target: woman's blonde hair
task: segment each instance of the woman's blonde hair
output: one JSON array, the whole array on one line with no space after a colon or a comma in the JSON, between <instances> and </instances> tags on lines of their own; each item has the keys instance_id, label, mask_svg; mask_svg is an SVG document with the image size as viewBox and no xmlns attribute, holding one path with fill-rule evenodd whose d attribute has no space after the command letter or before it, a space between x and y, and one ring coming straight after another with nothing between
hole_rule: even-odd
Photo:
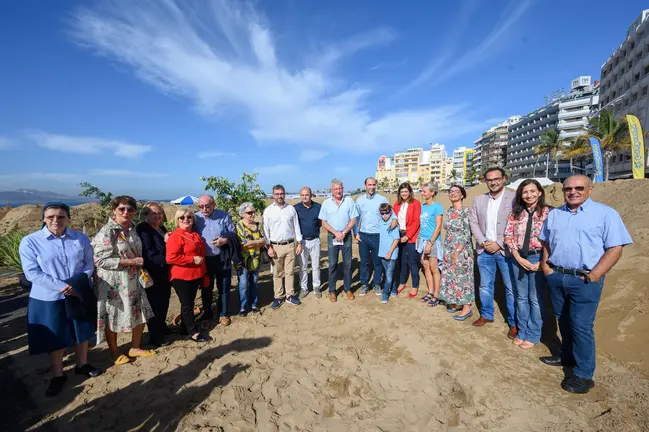
<instances>
[{"instance_id":1,"label":"woman's blonde hair","mask_svg":"<svg viewBox=\"0 0 649 432\"><path fill-rule=\"evenodd\" d=\"M141 210L141 215L140 219L141 221L145 221L147 216L150 214L152 208L156 207L161 211L162 215L162 220L166 222L166 216L164 210L160 204L156 202L153 202L149 201L144 204Z\"/></svg>"},{"instance_id":2,"label":"woman's blonde hair","mask_svg":"<svg viewBox=\"0 0 649 432\"><path fill-rule=\"evenodd\" d=\"M176 226L178 226L177 222L179 217L185 215L190 215L192 219L192 226L195 226L196 221L195 212L192 210L188 208L182 209L182 208L177 210L174 216L174 221L176 224Z\"/></svg>"}]
</instances>

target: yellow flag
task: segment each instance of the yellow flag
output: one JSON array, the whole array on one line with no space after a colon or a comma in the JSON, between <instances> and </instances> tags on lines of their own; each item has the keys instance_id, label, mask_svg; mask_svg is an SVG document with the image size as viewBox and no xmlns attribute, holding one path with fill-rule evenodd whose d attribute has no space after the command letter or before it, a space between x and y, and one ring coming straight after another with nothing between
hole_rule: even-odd
<instances>
[{"instance_id":1,"label":"yellow flag","mask_svg":"<svg viewBox=\"0 0 649 432\"><path fill-rule=\"evenodd\" d=\"M644 144L642 127L637 117L633 115L627 115L626 117L630 135L632 147L632 170L634 179L642 179L645 175Z\"/></svg>"}]
</instances>

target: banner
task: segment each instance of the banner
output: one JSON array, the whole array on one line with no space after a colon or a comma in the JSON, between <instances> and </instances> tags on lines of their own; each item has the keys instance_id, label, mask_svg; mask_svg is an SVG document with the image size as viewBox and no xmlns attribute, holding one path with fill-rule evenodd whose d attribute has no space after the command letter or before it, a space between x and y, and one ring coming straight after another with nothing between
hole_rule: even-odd
<instances>
[{"instance_id":1,"label":"banner","mask_svg":"<svg viewBox=\"0 0 649 432\"><path fill-rule=\"evenodd\" d=\"M604 182L603 161L602 153L599 142L597 138L590 137L590 142L592 150L593 157L594 175L594 183L600 182Z\"/></svg>"},{"instance_id":2,"label":"banner","mask_svg":"<svg viewBox=\"0 0 649 432\"><path fill-rule=\"evenodd\" d=\"M627 115L626 117L630 135L632 147L632 170L634 179L642 179L645 175L645 168L643 132L641 125L637 117L632 115Z\"/></svg>"}]
</instances>

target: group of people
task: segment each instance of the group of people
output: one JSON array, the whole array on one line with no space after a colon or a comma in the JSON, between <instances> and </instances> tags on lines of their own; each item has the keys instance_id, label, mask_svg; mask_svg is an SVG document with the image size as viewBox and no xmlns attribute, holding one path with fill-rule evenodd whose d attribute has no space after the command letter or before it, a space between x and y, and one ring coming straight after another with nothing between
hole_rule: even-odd
<instances>
[{"instance_id":1,"label":"group of people","mask_svg":"<svg viewBox=\"0 0 649 432\"><path fill-rule=\"evenodd\" d=\"M359 244L361 297L373 290L384 304L405 290L409 275L412 280L409 299L418 297L420 269L428 287L421 301L431 308L442 302L457 322L472 318L475 297L474 262L479 266L480 317L472 324L478 328L494 321L494 284L497 270L503 278L507 308L508 335L519 348L530 349L540 341L544 316L542 300L546 285L562 336L562 356L541 357L544 364L574 366L574 373L562 382L564 390L583 394L591 388L595 364L593 324L605 275L620 258L623 246L632 243L617 211L589 199L593 185L587 176L572 176L563 185L566 204L554 210L545 204L543 187L534 179L524 180L515 193L504 188L506 177L504 170L493 167L484 174L489 193L474 198L471 209L463 205L467 191L457 184L447 190L451 206L445 211L437 201L438 186L431 182L420 186L423 203L416 199L411 184L401 183L394 207L376 191L376 179L365 179L365 193L355 201L343 193L343 183L332 179L331 196L321 204L313 201L310 187L301 189L299 204L286 204L284 186L273 186L273 201L258 219L252 202L241 203L237 223L208 195L200 196L197 213L188 208L179 208L174 216L175 230L169 234L164 227L162 206L151 201L142 207L142 221L135 227L136 200L126 195L113 198L111 218L91 241L83 234L69 228L70 208L63 203L47 203L43 208L43 228L21 240L20 253L25 277L32 282L28 312L28 339L31 354L50 353L53 377L45 394L58 395L67 380L63 368L63 349L75 345L77 354L75 373L94 378L103 372L87 362L88 341L95 336L98 344L106 340L116 366L157 353L142 346L143 325L148 324L150 347L168 346L166 321L172 286L181 304L181 327L191 340L200 343L209 341L214 285L219 289L218 313L220 325L231 325L228 308L233 267L238 274L239 316L260 313L257 278L266 253L271 263L274 297L271 308L278 309L285 303L298 306L309 293L308 265L310 260L313 297L322 298L320 275L321 227L327 231L328 274L328 296L331 302L337 302L337 272L342 252L343 290L348 300L354 300L351 271L353 237ZM128 354L119 353L117 334L132 333ZM203 312L196 320L195 299L200 290ZM294 286L296 260L299 264L299 289Z\"/></svg>"}]
</instances>

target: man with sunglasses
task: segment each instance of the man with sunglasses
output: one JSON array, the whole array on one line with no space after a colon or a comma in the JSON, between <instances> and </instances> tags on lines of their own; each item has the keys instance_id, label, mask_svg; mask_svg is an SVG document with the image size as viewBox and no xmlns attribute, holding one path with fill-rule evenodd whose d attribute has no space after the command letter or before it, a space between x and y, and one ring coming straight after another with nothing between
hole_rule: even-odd
<instances>
[{"instance_id":1,"label":"man with sunglasses","mask_svg":"<svg viewBox=\"0 0 649 432\"><path fill-rule=\"evenodd\" d=\"M212 307L214 282L216 281L220 296L219 307L219 322L227 327L231 322L228 313L229 295L231 287L231 263L230 254L224 253L224 248L228 248L231 237L236 236L234 224L230 216L227 212L217 209L214 198L209 195L202 195L199 199L198 204L201 211L196 214L196 224L195 229L200 235L206 246L206 262L210 283L208 287L201 288L201 296L204 309L202 319L204 328L213 317Z\"/></svg>"},{"instance_id":2,"label":"man with sunglasses","mask_svg":"<svg viewBox=\"0 0 649 432\"><path fill-rule=\"evenodd\" d=\"M302 254L302 236L298 216L295 208L285 202L285 188L280 184L273 186L273 196L274 202L264 210L262 223L268 254L272 261L272 267L274 291L274 300L271 306L272 309L278 309L284 301L292 305L300 305L301 301L295 293L294 282L294 274L296 255Z\"/></svg>"},{"instance_id":3,"label":"man with sunglasses","mask_svg":"<svg viewBox=\"0 0 649 432\"><path fill-rule=\"evenodd\" d=\"M480 327L493 322L494 318L494 294L496 271L500 272L505 290L505 294L507 310L508 337L513 340L517 335L517 330L515 318L515 303L512 283L510 275L510 262L511 258L504 247L504 234L507 221L512 210L515 192L504 188L507 178L505 171L501 168L489 168L483 176L490 192L478 196L474 199L469 214L471 232L476 241L476 248L478 255L477 261L480 277L479 297L481 301L480 318L474 322L473 326Z\"/></svg>"},{"instance_id":4,"label":"man with sunglasses","mask_svg":"<svg viewBox=\"0 0 649 432\"><path fill-rule=\"evenodd\" d=\"M564 181L563 192L566 204L550 212L539 237L543 243L543 253L540 266L547 278L553 310L558 320L562 341L562 351L560 356L540 357L541 361L547 365L574 367L573 374L565 377L561 385L566 392L585 394L594 386L593 377L596 365L596 353L593 325L603 288L605 274L617 263L621 256L625 245L631 244L632 240L618 212L612 208L594 201L590 197L593 187L590 177L575 174Z\"/></svg>"}]
</instances>

